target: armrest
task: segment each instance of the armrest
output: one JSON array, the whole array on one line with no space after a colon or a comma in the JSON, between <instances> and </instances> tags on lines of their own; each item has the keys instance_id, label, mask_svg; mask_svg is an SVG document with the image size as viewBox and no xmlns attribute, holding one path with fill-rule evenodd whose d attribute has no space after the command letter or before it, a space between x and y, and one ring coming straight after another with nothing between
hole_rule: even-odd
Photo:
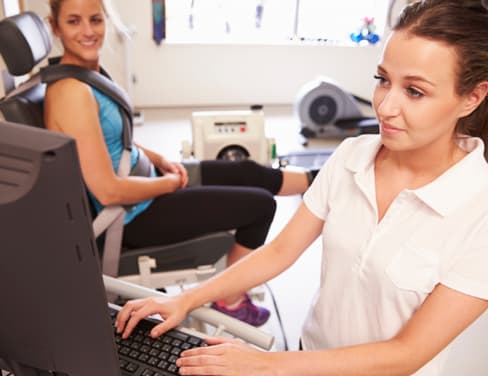
<instances>
[{"instance_id":1,"label":"armrest","mask_svg":"<svg viewBox=\"0 0 488 376\"><path fill-rule=\"evenodd\" d=\"M206 322L248 342L267 350L271 349L275 338L269 334L264 332L257 328L207 307L200 307L190 312L190 316L196 319ZM103 276L103 281L107 292L117 294L130 299L151 297L166 296L164 293L137 285L104 275Z\"/></svg>"}]
</instances>

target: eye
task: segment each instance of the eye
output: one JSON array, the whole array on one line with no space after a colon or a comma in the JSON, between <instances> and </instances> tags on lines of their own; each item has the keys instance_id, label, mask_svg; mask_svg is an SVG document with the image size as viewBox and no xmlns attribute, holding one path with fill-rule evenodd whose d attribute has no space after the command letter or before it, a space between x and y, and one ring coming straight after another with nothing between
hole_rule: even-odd
<instances>
[{"instance_id":1,"label":"eye","mask_svg":"<svg viewBox=\"0 0 488 376\"><path fill-rule=\"evenodd\" d=\"M383 76L379 75L375 75L372 77L377 80L379 85L382 86L386 85L388 83L387 79Z\"/></svg>"},{"instance_id":2,"label":"eye","mask_svg":"<svg viewBox=\"0 0 488 376\"><path fill-rule=\"evenodd\" d=\"M79 23L78 20L79 19L74 18L72 19L68 19L67 23L70 25L77 25Z\"/></svg>"},{"instance_id":3,"label":"eye","mask_svg":"<svg viewBox=\"0 0 488 376\"><path fill-rule=\"evenodd\" d=\"M424 94L418 90L412 87L409 87L406 89L409 96L413 98L420 98L424 96Z\"/></svg>"},{"instance_id":4,"label":"eye","mask_svg":"<svg viewBox=\"0 0 488 376\"><path fill-rule=\"evenodd\" d=\"M94 24L98 24L96 25L103 23L103 18L101 17L95 17L91 19L91 22Z\"/></svg>"}]
</instances>

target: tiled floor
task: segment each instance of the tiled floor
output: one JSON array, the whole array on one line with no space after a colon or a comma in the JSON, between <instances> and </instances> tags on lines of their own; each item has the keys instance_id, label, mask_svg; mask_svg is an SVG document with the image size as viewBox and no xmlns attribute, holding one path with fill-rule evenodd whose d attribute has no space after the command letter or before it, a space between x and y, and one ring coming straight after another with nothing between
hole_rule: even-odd
<instances>
[{"instance_id":1,"label":"tiled floor","mask_svg":"<svg viewBox=\"0 0 488 376\"><path fill-rule=\"evenodd\" d=\"M289 349L293 350L297 349L301 326L306 314L308 306L319 283L320 244L317 240L291 268L271 281L269 285L275 297L284 326ZM189 140L191 136L190 120L191 110L186 108L181 109L147 110L143 111L145 124L135 128L135 138L144 145L162 153L170 158L178 159L182 140ZM444 376L483 376L488 375L488 359L486 353L488 346L488 312L464 333L456 342ZM298 122L290 107L272 107L264 109L265 115L267 136L276 137L278 153L282 154L301 149ZM301 198L297 196L290 197L277 197L278 209L268 238L273 237L286 223L299 203ZM276 339L275 349L279 350L284 348L281 332L275 314L272 319L262 329L275 335ZM332 147L336 142L312 141L308 147ZM272 303L268 292L264 304L271 307Z\"/></svg>"}]
</instances>

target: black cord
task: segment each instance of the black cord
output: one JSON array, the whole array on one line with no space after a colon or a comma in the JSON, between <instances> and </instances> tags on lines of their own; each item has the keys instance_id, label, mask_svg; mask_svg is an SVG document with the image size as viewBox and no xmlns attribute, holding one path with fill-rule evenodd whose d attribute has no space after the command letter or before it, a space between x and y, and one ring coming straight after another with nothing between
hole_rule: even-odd
<instances>
[{"instance_id":1,"label":"black cord","mask_svg":"<svg viewBox=\"0 0 488 376\"><path fill-rule=\"evenodd\" d=\"M372 106L372 102L369 100L358 96L353 94L354 95L352 95L355 100L360 103L368 106Z\"/></svg>"},{"instance_id":2,"label":"black cord","mask_svg":"<svg viewBox=\"0 0 488 376\"><path fill-rule=\"evenodd\" d=\"M289 350L287 338L284 329L282 321L277 304L276 300L272 291L269 285L266 283L265 285L270 294L272 301L274 309L275 310L278 322L282 336L284 346L284 350L287 351Z\"/></svg>"}]
</instances>

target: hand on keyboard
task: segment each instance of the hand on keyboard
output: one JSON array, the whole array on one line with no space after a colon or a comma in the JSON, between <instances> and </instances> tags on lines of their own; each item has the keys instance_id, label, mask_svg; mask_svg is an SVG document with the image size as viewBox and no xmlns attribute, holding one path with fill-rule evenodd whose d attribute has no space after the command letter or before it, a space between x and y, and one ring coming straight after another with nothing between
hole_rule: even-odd
<instances>
[{"instance_id":1,"label":"hand on keyboard","mask_svg":"<svg viewBox=\"0 0 488 376\"><path fill-rule=\"evenodd\" d=\"M158 314L165 320L153 328L150 333L151 337L155 338L181 323L188 313L189 309L181 294L174 297L163 297L132 300L126 303L117 316L116 323L117 333L121 334L122 338L126 339L136 326L139 321L151 315Z\"/></svg>"},{"instance_id":2,"label":"hand on keyboard","mask_svg":"<svg viewBox=\"0 0 488 376\"><path fill-rule=\"evenodd\" d=\"M155 339L149 334L155 323L145 319L140 321L134 329L130 336L124 339L120 335L114 327L114 334L119 356L120 366L123 375L146 376L170 376L179 374L178 368L176 362L181 352L196 347L207 346L203 339L186 333L177 329L170 330L163 335ZM117 314L116 309L109 309L113 322Z\"/></svg>"},{"instance_id":3,"label":"hand on keyboard","mask_svg":"<svg viewBox=\"0 0 488 376\"><path fill-rule=\"evenodd\" d=\"M264 374L263 370L270 367L269 353L258 350L237 339L221 338L207 338L206 343L211 346L200 348L196 348L187 350L182 352L176 364L182 374L189 375L226 375L235 374L248 375Z\"/></svg>"}]
</instances>

